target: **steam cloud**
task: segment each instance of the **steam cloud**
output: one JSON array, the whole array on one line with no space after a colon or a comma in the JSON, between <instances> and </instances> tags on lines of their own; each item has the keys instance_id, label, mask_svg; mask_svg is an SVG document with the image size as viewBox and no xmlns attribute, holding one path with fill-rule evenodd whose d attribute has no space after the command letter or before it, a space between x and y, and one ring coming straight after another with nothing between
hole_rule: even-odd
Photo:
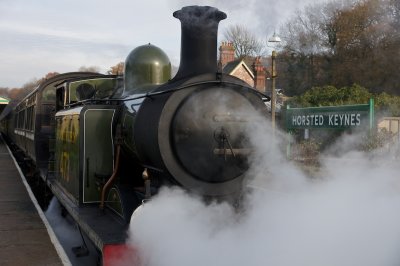
<instances>
[{"instance_id":1,"label":"steam cloud","mask_svg":"<svg viewBox=\"0 0 400 266\"><path fill-rule=\"evenodd\" d=\"M66 217L61 217L61 205L55 196L53 197L45 213L47 219L56 235L58 240L63 248L70 261L72 265L76 266L83 265L97 265L97 253L94 247L90 245L88 247L90 251L90 256L76 257L72 251L72 247L82 246L82 240L80 234L76 225L74 221L71 216L67 215ZM86 239L86 243L89 243L88 239Z\"/></svg>"},{"instance_id":2,"label":"steam cloud","mask_svg":"<svg viewBox=\"0 0 400 266\"><path fill-rule=\"evenodd\" d=\"M267 265L280 266L302 265L309 266L383 266L398 265L400 261L400 194L399 165L388 158L379 161L368 158L364 155L353 151L342 153L340 158L332 158L325 160L319 178L309 178L290 162L286 160L283 153L278 147L278 142L284 141L284 135L276 134L274 141L265 139L271 135L270 125L261 128L252 128L252 140L258 149L254 155L253 165L250 173L251 181L247 184L254 189L247 197L243 211L237 212L228 205L215 203L207 205L199 199L177 188L165 188L150 202L134 214L131 222L130 241L139 250L142 263L149 266L210 265L226 266L239 265L263 266Z\"/></svg>"}]
</instances>

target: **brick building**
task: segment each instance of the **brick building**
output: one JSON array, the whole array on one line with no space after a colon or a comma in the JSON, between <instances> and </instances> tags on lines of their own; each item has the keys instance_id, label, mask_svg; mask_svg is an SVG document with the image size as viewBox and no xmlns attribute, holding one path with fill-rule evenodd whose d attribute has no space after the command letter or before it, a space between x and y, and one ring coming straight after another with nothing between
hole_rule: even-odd
<instances>
[{"instance_id":1,"label":"brick building","mask_svg":"<svg viewBox=\"0 0 400 266\"><path fill-rule=\"evenodd\" d=\"M222 43L219 49L220 53L219 65L221 72L229 74L237 77L241 79L247 83L252 87L264 93L266 90L266 69L263 65L261 61L261 57L248 57L236 59L235 56L235 50L233 44L229 42L222 42Z\"/></svg>"},{"instance_id":2,"label":"brick building","mask_svg":"<svg viewBox=\"0 0 400 266\"><path fill-rule=\"evenodd\" d=\"M269 96L271 95L271 85L267 85L266 81L271 79L271 58L252 57L238 58L240 59L235 58L235 50L233 44L229 42L223 42L219 48L220 56L218 64L221 72L232 75L241 79L247 83L252 87ZM289 98L284 95L282 89L276 89L276 115L279 117L283 104ZM270 102L265 102L269 111L271 107Z\"/></svg>"}]
</instances>

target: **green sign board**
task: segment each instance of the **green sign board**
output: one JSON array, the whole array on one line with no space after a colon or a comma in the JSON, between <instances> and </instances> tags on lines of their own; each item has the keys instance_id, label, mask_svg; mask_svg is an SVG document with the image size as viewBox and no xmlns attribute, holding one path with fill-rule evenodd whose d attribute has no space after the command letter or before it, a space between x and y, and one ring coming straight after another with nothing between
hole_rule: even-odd
<instances>
[{"instance_id":1,"label":"green sign board","mask_svg":"<svg viewBox=\"0 0 400 266\"><path fill-rule=\"evenodd\" d=\"M313 128L326 128L343 129L360 127L371 129L374 125L374 103L372 98L368 104L336 106L302 108L290 108L288 105L286 112L286 126L287 130Z\"/></svg>"},{"instance_id":2,"label":"green sign board","mask_svg":"<svg viewBox=\"0 0 400 266\"><path fill-rule=\"evenodd\" d=\"M1 97L0 98L0 106L2 104L7 105L9 102L9 100L5 98Z\"/></svg>"}]
</instances>

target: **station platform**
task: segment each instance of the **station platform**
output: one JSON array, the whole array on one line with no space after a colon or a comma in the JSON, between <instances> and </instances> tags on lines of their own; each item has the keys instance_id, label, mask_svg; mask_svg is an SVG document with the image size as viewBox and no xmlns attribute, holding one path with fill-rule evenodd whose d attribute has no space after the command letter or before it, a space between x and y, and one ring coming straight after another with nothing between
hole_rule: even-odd
<instances>
[{"instance_id":1,"label":"station platform","mask_svg":"<svg viewBox=\"0 0 400 266\"><path fill-rule=\"evenodd\" d=\"M62 249L59 245L40 208L38 211L36 200L32 199L26 187L26 180L22 178L18 169L3 140L0 134L0 265L3 266L47 266L71 265L67 257L62 253Z\"/></svg>"}]
</instances>

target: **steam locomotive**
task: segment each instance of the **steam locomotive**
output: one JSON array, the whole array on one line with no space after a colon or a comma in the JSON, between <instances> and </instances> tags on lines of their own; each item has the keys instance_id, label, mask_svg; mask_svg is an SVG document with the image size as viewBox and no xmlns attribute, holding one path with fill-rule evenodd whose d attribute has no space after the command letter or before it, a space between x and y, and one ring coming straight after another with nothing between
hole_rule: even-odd
<instances>
[{"instance_id":1,"label":"steam locomotive","mask_svg":"<svg viewBox=\"0 0 400 266\"><path fill-rule=\"evenodd\" d=\"M261 94L239 79L219 72L217 65L217 31L219 22L226 18L226 14L213 7L190 6L174 12L173 16L181 21L181 62L176 76L171 79L171 64L166 54L159 48L150 44L137 47L126 57L124 77L83 72L77 72L61 74L46 80L14 107L2 114L2 133L14 143L34 165L53 193L103 255L109 254L108 250L122 248L126 237L126 229L133 211L165 185L177 185L208 198L224 199L233 197L241 191L243 180L248 167L247 159L252 146L247 133L254 117L267 117L267 110Z\"/></svg>"}]
</instances>

